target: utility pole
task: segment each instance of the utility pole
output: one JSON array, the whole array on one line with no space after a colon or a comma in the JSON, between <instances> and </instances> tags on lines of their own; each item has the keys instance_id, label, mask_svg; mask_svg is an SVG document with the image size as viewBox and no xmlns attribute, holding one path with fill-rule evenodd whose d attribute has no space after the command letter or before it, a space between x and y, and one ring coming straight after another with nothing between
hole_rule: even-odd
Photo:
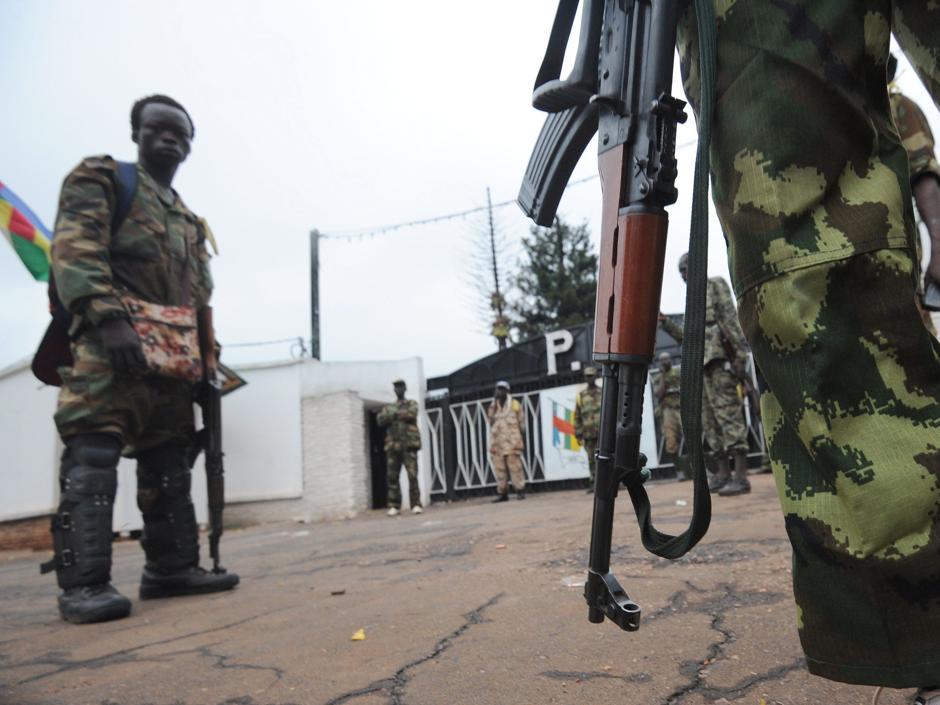
<instances>
[{"instance_id":1,"label":"utility pole","mask_svg":"<svg viewBox=\"0 0 940 705\"><path fill-rule=\"evenodd\" d=\"M310 257L311 279L310 287L311 303L311 357L320 360L320 327L319 304L319 239L320 235L318 229L312 229L310 233Z\"/></svg>"},{"instance_id":2,"label":"utility pole","mask_svg":"<svg viewBox=\"0 0 940 705\"><path fill-rule=\"evenodd\" d=\"M498 342L498 349L503 350L507 349L508 323L504 315L504 307L505 303L500 290L495 238L495 231L491 198L489 186L487 188L487 203L491 256L494 284L494 292L491 299L491 306L495 314L493 333Z\"/></svg>"}]
</instances>

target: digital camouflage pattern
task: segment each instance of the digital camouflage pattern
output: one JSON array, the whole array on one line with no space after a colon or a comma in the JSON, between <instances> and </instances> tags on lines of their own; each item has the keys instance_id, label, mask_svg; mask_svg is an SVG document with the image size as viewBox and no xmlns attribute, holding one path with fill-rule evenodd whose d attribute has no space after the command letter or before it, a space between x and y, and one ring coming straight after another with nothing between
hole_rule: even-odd
<instances>
[{"instance_id":1,"label":"digital camouflage pattern","mask_svg":"<svg viewBox=\"0 0 940 705\"><path fill-rule=\"evenodd\" d=\"M907 158L890 116L885 68L892 31L936 101L940 96L940 2L877 0L716 0L718 87L712 147L713 195L725 234L743 327L767 386L761 404L769 452L793 553L793 582L799 631L811 672L839 681L902 688L940 683L940 359L935 342L923 326L914 303L913 220ZM691 10L680 28L680 53L686 89L694 105L698 95L697 39Z\"/></svg>"},{"instance_id":2,"label":"digital camouflage pattern","mask_svg":"<svg viewBox=\"0 0 940 705\"><path fill-rule=\"evenodd\" d=\"M597 447L599 432L601 401L601 388L596 386L588 386L577 394L574 413L574 429L576 438L587 454L590 480L593 485L596 469L596 461L595 454Z\"/></svg>"},{"instance_id":3,"label":"digital camouflage pattern","mask_svg":"<svg viewBox=\"0 0 940 705\"><path fill-rule=\"evenodd\" d=\"M940 178L940 164L937 160L935 150L935 140L926 117L916 103L892 86L889 95L891 111L903 146L907 153L910 169L911 183L924 174L932 174Z\"/></svg>"},{"instance_id":4,"label":"digital camouflage pattern","mask_svg":"<svg viewBox=\"0 0 940 705\"><path fill-rule=\"evenodd\" d=\"M704 371L703 379L702 422L706 443L715 458L730 458L741 452L747 452L747 429L743 413L743 402L738 393L738 382L730 368L734 360L745 361L748 349L744 334L741 328L731 291L726 281L718 276L708 280L706 289ZM683 340L683 328L668 318L663 318L661 325L680 345Z\"/></svg>"},{"instance_id":5,"label":"digital camouflage pattern","mask_svg":"<svg viewBox=\"0 0 940 705\"><path fill-rule=\"evenodd\" d=\"M178 306L183 304L183 267L189 267L191 305L198 308L208 303L212 289L204 226L173 190L161 187L138 165L138 186L128 215L115 234L110 229L117 164L111 157L94 157L83 160L65 179L61 192L52 248L52 267L62 304L74 314L81 333L72 345L74 367L60 369L63 383L54 420L63 439L79 433L102 432L118 435L132 454L170 440L187 444L193 441L192 384L153 377L132 379L115 376L94 327L106 318L130 316L120 298L124 293L155 304Z\"/></svg>"},{"instance_id":6,"label":"digital camouflage pattern","mask_svg":"<svg viewBox=\"0 0 940 705\"><path fill-rule=\"evenodd\" d=\"M402 496L400 484L400 472L403 464L408 477L410 507L415 507L421 505L417 471L417 452L413 450L390 449L386 451L388 498L388 506L400 509L402 502Z\"/></svg>"},{"instance_id":7,"label":"digital camouflage pattern","mask_svg":"<svg viewBox=\"0 0 940 705\"><path fill-rule=\"evenodd\" d=\"M421 447L421 438L417 420L419 411L418 403L414 400L405 399L384 406L376 417L378 425L386 429L385 435L384 446L386 452L418 451Z\"/></svg>"},{"instance_id":8,"label":"digital camouflage pattern","mask_svg":"<svg viewBox=\"0 0 940 705\"><path fill-rule=\"evenodd\" d=\"M523 491L525 484L525 479L521 456L524 447L523 430L525 426L521 404L517 400L507 397L506 403L501 405L494 398L487 410L487 416L490 428L490 454L499 494L505 494L508 490L508 484L511 477L514 488L518 491Z\"/></svg>"},{"instance_id":9,"label":"digital camouflage pattern","mask_svg":"<svg viewBox=\"0 0 940 705\"><path fill-rule=\"evenodd\" d=\"M658 405L657 410L660 414L662 431L664 439L664 451L674 457L679 451L682 435L680 404L680 369L672 367L666 372L661 372L654 378L653 387L653 392Z\"/></svg>"},{"instance_id":10,"label":"digital camouflage pattern","mask_svg":"<svg viewBox=\"0 0 940 705\"><path fill-rule=\"evenodd\" d=\"M202 378L202 370L196 312L194 308L187 306L162 306L124 295L119 298L129 315L132 326L140 339L142 350L150 372L157 375L196 383Z\"/></svg>"}]
</instances>

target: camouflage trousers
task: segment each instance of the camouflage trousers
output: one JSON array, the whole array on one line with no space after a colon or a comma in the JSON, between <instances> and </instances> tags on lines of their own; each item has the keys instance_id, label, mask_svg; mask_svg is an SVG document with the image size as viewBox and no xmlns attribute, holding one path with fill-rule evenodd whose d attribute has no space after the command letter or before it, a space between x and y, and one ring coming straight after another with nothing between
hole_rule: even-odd
<instances>
[{"instance_id":1,"label":"camouflage trousers","mask_svg":"<svg viewBox=\"0 0 940 705\"><path fill-rule=\"evenodd\" d=\"M508 494L510 477L514 489L518 492L523 491L525 487L525 476L520 454L516 453L501 455L491 453L491 459L495 477L497 484L497 492L500 494Z\"/></svg>"},{"instance_id":2,"label":"camouflage trousers","mask_svg":"<svg viewBox=\"0 0 940 705\"><path fill-rule=\"evenodd\" d=\"M388 495L388 507L401 508L402 498L400 483L400 472L403 464L408 478L410 507L415 507L421 505L417 471L417 451L411 450L386 450Z\"/></svg>"},{"instance_id":3,"label":"camouflage trousers","mask_svg":"<svg viewBox=\"0 0 940 705\"><path fill-rule=\"evenodd\" d=\"M598 442L598 438L585 438L580 441L582 446L587 455L590 481L591 485L594 485L596 470L596 451Z\"/></svg>"},{"instance_id":4,"label":"camouflage trousers","mask_svg":"<svg viewBox=\"0 0 940 705\"><path fill-rule=\"evenodd\" d=\"M661 414L661 425L664 441L664 452L674 457L678 454L682 436L682 429L680 408L662 407Z\"/></svg>"},{"instance_id":5,"label":"camouflage trousers","mask_svg":"<svg viewBox=\"0 0 940 705\"><path fill-rule=\"evenodd\" d=\"M83 433L104 433L118 436L125 447L125 454L134 457L137 453L168 444L188 446L193 443L195 432L192 387L188 382L154 377L123 377L115 374L105 352L92 330L80 336L72 345L73 367L59 369L63 381L54 418L60 435L63 439Z\"/></svg>"},{"instance_id":6,"label":"camouflage trousers","mask_svg":"<svg viewBox=\"0 0 940 705\"><path fill-rule=\"evenodd\" d=\"M743 326L768 389L761 403L770 456L793 553L793 585L801 640L811 672L834 680L901 688L940 683L940 357L914 303L913 218L907 159L889 114L884 67L892 31L935 99L940 98L940 4L923 0L715 0L718 37L718 93L712 150L714 198L724 231ZM698 94L697 40L691 12L680 29L680 52L686 89L694 104Z\"/></svg>"},{"instance_id":7,"label":"camouflage trousers","mask_svg":"<svg viewBox=\"0 0 940 705\"><path fill-rule=\"evenodd\" d=\"M710 450L716 458L730 458L739 453L747 451L747 430L743 413L743 402L737 391L737 380L731 372L725 369L727 363L723 360L716 360L705 367L703 378L703 388L702 419L705 438Z\"/></svg>"}]
</instances>

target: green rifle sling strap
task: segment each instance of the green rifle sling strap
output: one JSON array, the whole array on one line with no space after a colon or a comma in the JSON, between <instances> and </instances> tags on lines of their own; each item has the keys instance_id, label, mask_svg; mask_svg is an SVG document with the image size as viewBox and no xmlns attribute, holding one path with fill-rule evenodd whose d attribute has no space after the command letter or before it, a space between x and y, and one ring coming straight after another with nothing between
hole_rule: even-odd
<instances>
[{"instance_id":1,"label":"green rifle sling strap","mask_svg":"<svg viewBox=\"0 0 940 705\"><path fill-rule=\"evenodd\" d=\"M643 545L648 551L663 558L676 559L688 552L706 534L711 518L711 503L703 457L701 415L708 244L708 193L710 173L710 145L715 96L715 80L717 68L716 30L712 0L694 0L698 31L700 84L701 92L698 125L699 132L694 177L687 283L687 293L682 350L681 383L681 414L685 439L689 439L689 461L693 471L694 485L692 517L688 529L677 536L662 533L652 525L650 502L642 483L634 483L628 488L640 526Z\"/></svg>"}]
</instances>

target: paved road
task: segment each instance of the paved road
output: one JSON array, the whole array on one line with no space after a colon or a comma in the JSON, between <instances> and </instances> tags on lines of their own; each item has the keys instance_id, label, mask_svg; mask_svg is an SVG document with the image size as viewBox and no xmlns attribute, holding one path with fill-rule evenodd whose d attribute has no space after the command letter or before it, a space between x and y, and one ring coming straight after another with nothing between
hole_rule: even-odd
<instances>
[{"instance_id":1,"label":"paved road","mask_svg":"<svg viewBox=\"0 0 940 705\"><path fill-rule=\"evenodd\" d=\"M313 525L285 524L230 531L222 542L227 565L241 573L243 585L229 594L136 602L130 619L99 625L73 626L58 620L53 579L38 576L39 554L0 553L0 704L25 705L531 705L577 703L631 705L741 703L752 705L865 705L873 689L832 683L806 674L797 640L789 578L790 557L770 475L755 476L751 496L716 500L712 530L694 553L674 563L650 557L640 548L632 515L624 505L616 532L613 570L644 609L642 630L628 635L610 624L589 624L581 595L590 517L590 497L579 491L533 494L525 501L493 505L482 499L431 508L423 515L389 519L377 511L350 521ZM689 508L676 505L692 491L688 483L667 483L650 489L661 530L678 531ZM133 597L143 557L135 542L115 546L115 583ZM888 691L884 705L907 703L911 692ZM350 640L362 628L365 640Z\"/></svg>"}]
</instances>

